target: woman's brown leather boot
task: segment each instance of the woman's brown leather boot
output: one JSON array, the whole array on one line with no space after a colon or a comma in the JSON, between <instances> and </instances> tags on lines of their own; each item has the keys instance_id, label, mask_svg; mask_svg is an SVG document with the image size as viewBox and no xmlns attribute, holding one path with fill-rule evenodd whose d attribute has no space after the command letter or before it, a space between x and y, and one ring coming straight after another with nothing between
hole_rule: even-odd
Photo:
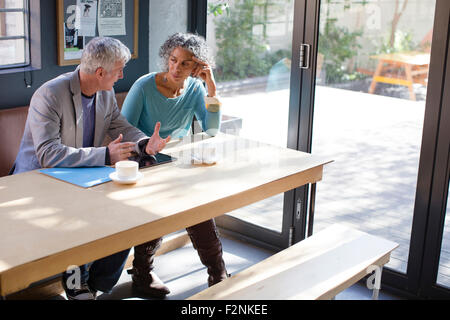
<instances>
[{"instance_id":1,"label":"woman's brown leather boot","mask_svg":"<svg viewBox=\"0 0 450 320\"><path fill-rule=\"evenodd\" d=\"M133 269L126 271L130 274L132 274L133 288L143 294L158 298L164 298L170 291L153 271L154 268L153 263L155 254L162 242L162 237L154 240L134 247L134 252Z\"/></svg>"},{"instance_id":2,"label":"woman's brown leather boot","mask_svg":"<svg viewBox=\"0 0 450 320\"><path fill-rule=\"evenodd\" d=\"M188 234L195 249L196 249L202 263L207 267L208 277L208 286L211 286L227 278L228 276L223 258L222 246L214 220L212 219L191 227L186 228Z\"/></svg>"}]
</instances>

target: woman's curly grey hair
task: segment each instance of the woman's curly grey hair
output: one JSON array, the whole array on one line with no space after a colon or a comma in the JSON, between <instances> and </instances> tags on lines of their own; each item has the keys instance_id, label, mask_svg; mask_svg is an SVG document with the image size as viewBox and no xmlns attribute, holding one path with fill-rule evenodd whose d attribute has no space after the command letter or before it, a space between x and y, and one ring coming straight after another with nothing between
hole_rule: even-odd
<instances>
[{"instance_id":1,"label":"woman's curly grey hair","mask_svg":"<svg viewBox=\"0 0 450 320\"><path fill-rule=\"evenodd\" d=\"M189 33L176 33L169 37L163 44L160 48L159 53L160 58L161 56L161 67L163 71L167 72L169 68L168 69L168 64L170 55L175 48L180 47L184 49L188 50L193 53L195 57L209 64L211 68L215 67L214 59L210 56L209 49L204 38L198 35L193 34Z\"/></svg>"},{"instance_id":2,"label":"woman's curly grey hair","mask_svg":"<svg viewBox=\"0 0 450 320\"><path fill-rule=\"evenodd\" d=\"M131 57L130 51L123 43L116 39L109 37L96 37L89 41L83 51L81 59L80 70L85 73L92 74L100 67L110 71L113 69L116 62L120 62L127 63Z\"/></svg>"}]
</instances>

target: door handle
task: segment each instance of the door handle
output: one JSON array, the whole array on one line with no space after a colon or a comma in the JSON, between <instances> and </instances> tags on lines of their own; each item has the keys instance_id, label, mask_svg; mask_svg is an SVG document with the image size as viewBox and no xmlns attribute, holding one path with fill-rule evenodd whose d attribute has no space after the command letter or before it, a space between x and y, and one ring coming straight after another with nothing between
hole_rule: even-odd
<instances>
[{"instance_id":1,"label":"door handle","mask_svg":"<svg viewBox=\"0 0 450 320\"><path fill-rule=\"evenodd\" d=\"M310 47L312 47L308 44L301 44L300 47L300 51L299 68L304 69L309 69L310 65Z\"/></svg>"}]
</instances>

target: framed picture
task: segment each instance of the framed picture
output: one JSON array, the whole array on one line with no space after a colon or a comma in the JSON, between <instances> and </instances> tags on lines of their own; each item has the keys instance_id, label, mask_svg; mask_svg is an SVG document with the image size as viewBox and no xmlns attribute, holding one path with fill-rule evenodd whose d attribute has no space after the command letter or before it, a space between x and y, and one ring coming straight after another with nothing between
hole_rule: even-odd
<instances>
[{"instance_id":1,"label":"framed picture","mask_svg":"<svg viewBox=\"0 0 450 320\"><path fill-rule=\"evenodd\" d=\"M57 0L57 33L58 65L63 66L74 65L79 64L84 47L88 41L97 36L104 35L113 37L121 41L130 49L133 59L138 58L139 0Z\"/></svg>"}]
</instances>

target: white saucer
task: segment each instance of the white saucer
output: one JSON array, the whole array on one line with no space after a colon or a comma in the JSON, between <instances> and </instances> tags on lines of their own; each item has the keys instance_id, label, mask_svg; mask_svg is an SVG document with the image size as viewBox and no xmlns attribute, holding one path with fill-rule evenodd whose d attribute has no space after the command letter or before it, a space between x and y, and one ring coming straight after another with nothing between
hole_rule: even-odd
<instances>
[{"instance_id":1,"label":"white saucer","mask_svg":"<svg viewBox=\"0 0 450 320\"><path fill-rule=\"evenodd\" d=\"M137 173L136 177L129 179L122 179L118 178L117 173L118 172L112 172L109 176L113 181L118 183L121 184L133 184L143 177L143 174L140 172Z\"/></svg>"}]
</instances>

